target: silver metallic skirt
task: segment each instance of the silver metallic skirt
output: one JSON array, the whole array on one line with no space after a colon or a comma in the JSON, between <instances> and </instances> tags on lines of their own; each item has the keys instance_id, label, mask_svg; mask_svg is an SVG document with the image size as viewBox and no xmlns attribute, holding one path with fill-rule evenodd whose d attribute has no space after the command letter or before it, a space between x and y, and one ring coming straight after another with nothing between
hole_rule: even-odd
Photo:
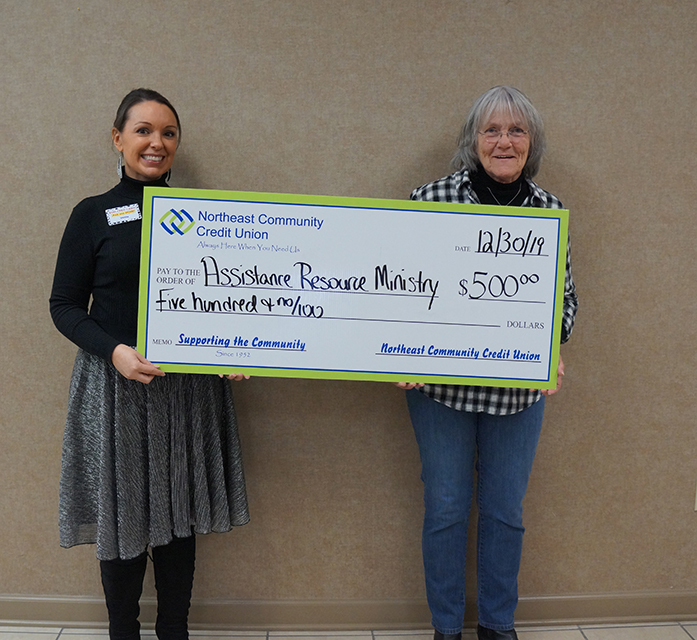
<instances>
[{"instance_id":1,"label":"silver metallic skirt","mask_svg":"<svg viewBox=\"0 0 697 640\"><path fill-rule=\"evenodd\" d=\"M240 445L230 383L214 375L172 374L156 378L148 385L126 379L103 359L80 350L77 355L71 380L68 413L64 437L60 489L59 527L61 547L95 543L99 560L135 558L148 547L168 544L174 536L183 537L196 533L224 532L249 520Z\"/></svg>"}]
</instances>

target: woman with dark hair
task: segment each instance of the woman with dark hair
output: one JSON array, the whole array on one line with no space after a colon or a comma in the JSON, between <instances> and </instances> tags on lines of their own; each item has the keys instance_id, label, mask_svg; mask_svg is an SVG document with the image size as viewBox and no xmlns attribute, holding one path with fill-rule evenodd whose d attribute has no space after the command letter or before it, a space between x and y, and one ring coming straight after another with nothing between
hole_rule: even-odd
<instances>
[{"instance_id":1,"label":"woman with dark hair","mask_svg":"<svg viewBox=\"0 0 697 640\"><path fill-rule=\"evenodd\" d=\"M558 391L565 370L560 357L556 390L546 391L433 384L399 383L407 392L408 405L421 456L425 508L422 541L427 593L436 640L460 640L465 606L465 565L468 519L474 487L472 470L477 469L476 499L479 512L477 554L479 640L515 640L514 613L518 601L517 582L523 540L522 505L542 424L544 397ZM525 95L513 87L497 86L477 98L463 127L454 161L457 172L412 191L411 198L417 200L562 209L558 199L533 182L546 146L540 115ZM577 306L568 245L567 250L561 343L568 341L573 327Z\"/></svg>"},{"instance_id":2,"label":"woman with dark hair","mask_svg":"<svg viewBox=\"0 0 697 640\"><path fill-rule=\"evenodd\" d=\"M109 616L110 638L121 640L139 639L139 602L148 555L146 550L151 547L158 601L156 633L161 640L185 640L188 636L187 623L194 573L195 533L224 532L249 520L237 425L229 382L215 375L165 374L136 351L137 314L143 193L144 186L165 186L181 137L180 119L170 102L154 90L136 89L123 98L112 129L112 141L118 153L119 183L106 193L83 200L73 209L60 245L49 308L56 327L79 347L72 375L63 447L59 519L61 546L95 543Z\"/></svg>"}]
</instances>

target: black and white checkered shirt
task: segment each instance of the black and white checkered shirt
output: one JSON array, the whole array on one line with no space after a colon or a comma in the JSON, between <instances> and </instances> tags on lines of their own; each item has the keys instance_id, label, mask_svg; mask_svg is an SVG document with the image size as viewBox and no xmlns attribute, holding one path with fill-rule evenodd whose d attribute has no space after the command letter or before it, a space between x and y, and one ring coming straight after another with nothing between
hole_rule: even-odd
<instances>
[{"instance_id":1,"label":"black and white checkered shirt","mask_svg":"<svg viewBox=\"0 0 697 640\"><path fill-rule=\"evenodd\" d=\"M420 390L426 395L456 410L472 412L482 412L495 415L506 415L520 412L538 401L541 395L539 391L517 388L499 388L457 385L427 384ZM417 188L411 194L411 200L481 204L473 189L467 171L458 171L450 175ZM562 316L561 343L567 342L573 328L578 303L571 271L570 250L570 243L567 238L567 244L564 299ZM532 181L527 179L530 194L521 206L556 209L563 208L562 204L554 195L545 191Z\"/></svg>"}]
</instances>

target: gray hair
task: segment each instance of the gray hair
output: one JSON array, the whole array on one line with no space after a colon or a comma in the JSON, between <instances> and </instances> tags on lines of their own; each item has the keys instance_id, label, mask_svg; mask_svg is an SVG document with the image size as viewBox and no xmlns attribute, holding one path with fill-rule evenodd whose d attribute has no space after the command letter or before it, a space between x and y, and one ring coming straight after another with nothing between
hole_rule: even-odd
<instances>
[{"instance_id":1,"label":"gray hair","mask_svg":"<svg viewBox=\"0 0 697 640\"><path fill-rule=\"evenodd\" d=\"M476 170L479 165L479 159L477 149L477 137L479 129L493 113L505 113L516 119L522 119L530 137L530 144L528 156L523 172L524 177L532 178L538 173L546 145L542 118L529 99L518 89L508 86L497 86L488 90L475 101L469 112L458 139L458 147L451 164L457 169Z\"/></svg>"}]
</instances>

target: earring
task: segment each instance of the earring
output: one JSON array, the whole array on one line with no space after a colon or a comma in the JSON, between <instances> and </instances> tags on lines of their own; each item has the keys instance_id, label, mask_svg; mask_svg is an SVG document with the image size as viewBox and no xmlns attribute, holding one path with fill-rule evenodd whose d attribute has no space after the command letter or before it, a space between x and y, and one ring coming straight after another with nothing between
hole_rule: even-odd
<instances>
[{"instance_id":1,"label":"earring","mask_svg":"<svg viewBox=\"0 0 697 640\"><path fill-rule=\"evenodd\" d=\"M120 152L117 161L117 173L119 178L123 178L123 156Z\"/></svg>"},{"instance_id":2,"label":"earring","mask_svg":"<svg viewBox=\"0 0 697 640\"><path fill-rule=\"evenodd\" d=\"M164 178L165 182L168 182L171 177L171 169L164 174Z\"/></svg>"}]
</instances>

